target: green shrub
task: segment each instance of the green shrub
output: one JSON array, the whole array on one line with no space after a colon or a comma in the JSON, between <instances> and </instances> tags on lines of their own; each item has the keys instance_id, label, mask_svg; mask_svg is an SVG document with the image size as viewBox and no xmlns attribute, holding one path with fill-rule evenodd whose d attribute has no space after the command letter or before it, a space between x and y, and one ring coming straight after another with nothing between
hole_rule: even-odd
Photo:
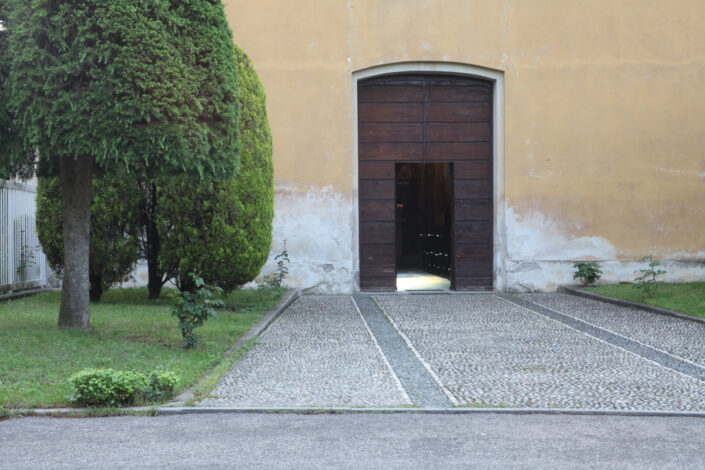
<instances>
[{"instance_id":1,"label":"green shrub","mask_svg":"<svg viewBox=\"0 0 705 470\"><path fill-rule=\"evenodd\" d=\"M146 376L145 380L145 384L143 388L143 394L146 401L159 401L170 397L173 393L175 387L179 381L179 377L173 372L161 370L155 370Z\"/></svg>"},{"instance_id":2,"label":"green shrub","mask_svg":"<svg viewBox=\"0 0 705 470\"><path fill-rule=\"evenodd\" d=\"M128 371L117 371L113 369L96 369L88 368L80 371L70 377L69 381L73 387L73 392L66 396L72 403L83 406L110 406L117 407L134 403L136 400L149 401L156 401L166 399L172 394L179 379L175 373L168 371L156 370L147 375Z\"/></svg>"},{"instance_id":3,"label":"green shrub","mask_svg":"<svg viewBox=\"0 0 705 470\"><path fill-rule=\"evenodd\" d=\"M274 193L272 150L272 141L266 108L266 98L263 86L250 60L243 50L236 45L235 50L238 71L240 94L240 110L239 127L241 143L241 155L240 168L235 177L234 189L239 205L239 217L235 224L239 227L238 248L232 261L237 267L239 274L238 284L243 284L252 280L257 276L268 257L272 240L273 201Z\"/></svg>"},{"instance_id":4,"label":"green shrub","mask_svg":"<svg viewBox=\"0 0 705 470\"><path fill-rule=\"evenodd\" d=\"M139 391L144 386L144 376L127 371L118 371L111 369L85 369L68 378L75 390L67 398L73 403L85 406L119 406L133 403Z\"/></svg>"},{"instance_id":5,"label":"green shrub","mask_svg":"<svg viewBox=\"0 0 705 470\"><path fill-rule=\"evenodd\" d=\"M176 297L175 308L171 315L179 318L179 327L181 330L185 348L193 348L197 343L197 338L193 332L196 327L202 326L207 319L212 317L217 318L214 308L221 308L225 306L222 297L222 289L218 287L206 285L203 279L192 273L189 273L194 287L192 291L183 291Z\"/></svg>"},{"instance_id":6,"label":"green shrub","mask_svg":"<svg viewBox=\"0 0 705 470\"><path fill-rule=\"evenodd\" d=\"M577 262L572 266L577 269L573 276L573 279L580 279L585 287L586 286L593 283L601 277L602 273L598 262Z\"/></svg>"},{"instance_id":7,"label":"green shrub","mask_svg":"<svg viewBox=\"0 0 705 470\"><path fill-rule=\"evenodd\" d=\"M272 144L266 111L264 90L246 54L236 46L235 54L238 70L241 113L238 121L241 145L239 171L233 178L226 180L212 180L195 183L192 178L172 179L158 187L157 220L160 248L160 266L162 271L174 274L181 290L193 290L189 273L198 272L206 282L228 291L252 280L258 275L268 256L271 245L273 209L273 181Z\"/></svg>"},{"instance_id":8,"label":"green shrub","mask_svg":"<svg viewBox=\"0 0 705 470\"><path fill-rule=\"evenodd\" d=\"M103 292L116 283L123 281L131 273L138 258L137 238L139 233L140 197L134 179L124 175L117 177L94 178L91 208L90 257L89 267L90 297L94 302L100 300ZM47 259L55 271L60 274L64 267L64 256L61 185L57 177L40 177L38 181L36 203L37 233Z\"/></svg>"},{"instance_id":9,"label":"green shrub","mask_svg":"<svg viewBox=\"0 0 705 470\"><path fill-rule=\"evenodd\" d=\"M126 168L133 174L152 176L158 173L188 175L193 178L232 177L239 161L237 68L234 59L233 38L221 0L149 0L83 0L75 3L52 0L1 0L0 5L0 122L0 179L37 165L60 174L66 196L76 202L65 206L65 239L71 239L65 258L64 297L59 313L59 327L89 329L90 320L88 286L82 280L90 270L89 259L90 184L94 174L105 173L115 175Z\"/></svg>"}]
</instances>

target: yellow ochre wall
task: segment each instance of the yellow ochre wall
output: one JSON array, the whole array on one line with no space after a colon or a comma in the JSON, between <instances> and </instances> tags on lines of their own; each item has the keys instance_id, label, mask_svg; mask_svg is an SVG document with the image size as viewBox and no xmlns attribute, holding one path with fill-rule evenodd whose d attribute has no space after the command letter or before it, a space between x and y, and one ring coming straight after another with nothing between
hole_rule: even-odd
<instances>
[{"instance_id":1,"label":"yellow ochre wall","mask_svg":"<svg viewBox=\"0 0 705 470\"><path fill-rule=\"evenodd\" d=\"M506 262L498 286L512 290L554 289L557 283L571 282L572 260L603 259L607 280L631 279L641 257L650 253L667 261L671 279L693 280L705 278L705 32L705 1L599 0L580 1L548 0L225 0L226 10L236 40L249 54L265 86L274 144L275 177L277 188L274 252L285 237L295 262L290 283L322 292L355 290L355 226L353 73L373 66L405 62L450 62L488 68L504 74L504 167L501 230L501 254Z\"/></svg>"}]
</instances>

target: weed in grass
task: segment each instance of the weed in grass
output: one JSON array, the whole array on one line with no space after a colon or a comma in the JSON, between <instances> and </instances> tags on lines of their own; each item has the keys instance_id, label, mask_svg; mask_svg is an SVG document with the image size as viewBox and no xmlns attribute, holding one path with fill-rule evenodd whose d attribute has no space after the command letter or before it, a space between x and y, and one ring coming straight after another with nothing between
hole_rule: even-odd
<instances>
[{"instance_id":1,"label":"weed in grass","mask_svg":"<svg viewBox=\"0 0 705 470\"><path fill-rule=\"evenodd\" d=\"M31 410L23 409L19 409L7 408L0 406L0 422L11 419L28 416L32 414Z\"/></svg>"},{"instance_id":2,"label":"weed in grass","mask_svg":"<svg viewBox=\"0 0 705 470\"><path fill-rule=\"evenodd\" d=\"M663 281L657 278L666 274L667 271L659 268L660 264L658 260L653 259L652 255L642 257L641 261L649 261L647 268L636 271L642 274L634 279L637 290L638 288L647 298L653 298L656 291Z\"/></svg>"}]
</instances>

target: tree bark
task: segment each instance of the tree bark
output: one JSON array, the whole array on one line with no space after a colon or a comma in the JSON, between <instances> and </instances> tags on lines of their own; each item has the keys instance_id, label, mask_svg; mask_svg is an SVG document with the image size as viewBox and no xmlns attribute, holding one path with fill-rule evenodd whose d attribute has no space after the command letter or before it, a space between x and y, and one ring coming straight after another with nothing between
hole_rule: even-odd
<instances>
[{"instance_id":1,"label":"tree bark","mask_svg":"<svg viewBox=\"0 0 705 470\"><path fill-rule=\"evenodd\" d=\"M148 190L149 194L146 198L146 228L147 244L146 255L148 267L148 283L149 299L158 299L163 285L163 274L159 269L159 260L160 242L155 220L157 203L156 184L152 182Z\"/></svg>"},{"instance_id":2,"label":"tree bark","mask_svg":"<svg viewBox=\"0 0 705 470\"><path fill-rule=\"evenodd\" d=\"M89 277L90 284L89 297L91 302L99 302L102 297L103 293L103 280L102 276L98 275L92 275L92 273Z\"/></svg>"},{"instance_id":3,"label":"tree bark","mask_svg":"<svg viewBox=\"0 0 705 470\"><path fill-rule=\"evenodd\" d=\"M70 156L64 155L59 158L60 181L62 185L64 256L64 271L61 303L58 324L59 328L72 328L90 330L89 289L90 215L93 163L92 156Z\"/></svg>"}]
</instances>

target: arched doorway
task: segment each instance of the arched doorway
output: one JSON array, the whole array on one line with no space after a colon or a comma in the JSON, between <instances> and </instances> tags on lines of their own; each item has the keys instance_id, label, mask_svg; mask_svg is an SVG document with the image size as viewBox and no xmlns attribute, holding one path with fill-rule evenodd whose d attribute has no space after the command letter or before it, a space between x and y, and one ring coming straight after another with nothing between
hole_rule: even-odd
<instances>
[{"instance_id":1,"label":"arched doorway","mask_svg":"<svg viewBox=\"0 0 705 470\"><path fill-rule=\"evenodd\" d=\"M364 290L397 290L398 274L408 271L419 271L447 278L452 288L459 290L490 290L494 287L493 264L493 199L493 82L473 77L435 74L396 74L376 77L357 81L359 252L360 287Z\"/></svg>"}]
</instances>

